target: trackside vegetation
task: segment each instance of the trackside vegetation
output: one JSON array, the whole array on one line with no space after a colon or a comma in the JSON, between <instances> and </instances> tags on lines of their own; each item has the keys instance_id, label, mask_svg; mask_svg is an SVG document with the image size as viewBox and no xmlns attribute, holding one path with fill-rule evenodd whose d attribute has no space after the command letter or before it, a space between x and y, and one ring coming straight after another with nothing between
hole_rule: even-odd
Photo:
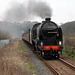
<instances>
[{"instance_id":1,"label":"trackside vegetation","mask_svg":"<svg viewBox=\"0 0 75 75\"><path fill-rule=\"evenodd\" d=\"M36 75L34 70L35 68L33 64L30 60L31 60L29 56L28 52L24 46L20 40L16 49L17 50L21 52L24 58L25 57L26 58L25 62L25 66L23 67L27 67L26 68L30 73L31 75L35 74L33 75ZM27 61L27 59L28 59L28 60Z\"/></svg>"},{"instance_id":2,"label":"trackside vegetation","mask_svg":"<svg viewBox=\"0 0 75 75\"><path fill-rule=\"evenodd\" d=\"M63 50L63 54L68 56L74 59L75 59L75 48L73 48L69 46L64 46Z\"/></svg>"}]
</instances>

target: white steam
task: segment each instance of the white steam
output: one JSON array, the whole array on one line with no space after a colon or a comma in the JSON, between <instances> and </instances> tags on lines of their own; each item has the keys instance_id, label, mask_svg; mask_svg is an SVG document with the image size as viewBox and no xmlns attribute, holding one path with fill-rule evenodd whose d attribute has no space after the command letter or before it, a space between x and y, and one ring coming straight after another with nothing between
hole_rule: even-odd
<instances>
[{"instance_id":1,"label":"white steam","mask_svg":"<svg viewBox=\"0 0 75 75\"><path fill-rule=\"evenodd\" d=\"M40 2L34 0L28 1L27 6L26 7L25 3L22 4L16 3L7 11L4 19L6 21L12 22L17 21L18 22L22 22L26 20L31 20L35 17L46 18L47 17L51 17L52 15L52 11L48 4L44 2L41 2L40 0Z\"/></svg>"}]
</instances>

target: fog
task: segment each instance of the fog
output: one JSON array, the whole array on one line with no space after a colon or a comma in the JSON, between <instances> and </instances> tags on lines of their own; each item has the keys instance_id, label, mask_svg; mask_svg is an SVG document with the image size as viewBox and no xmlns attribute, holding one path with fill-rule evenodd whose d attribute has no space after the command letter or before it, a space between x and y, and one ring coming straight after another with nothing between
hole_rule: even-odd
<instances>
[{"instance_id":1,"label":"fog","mask_svg":"<svg viewBox=\"0 0 75 75\"><path fill-rule=\"evenodd\" d=\"M27 5L25 2L21 4L20 3L16 3L16 1L14 5L13 3L10 8L11 9L8 9L5 15L4 20L4 21L15 22L13 21L18 22L22 22L27 20L31 20L35 18L34 17L38 18L37 17L44 19L42 18L51 17L52 15L52 10L49 5L45 2L41 2L40 0L40 2L35 0L29 0L27 3Z\"/></svg>"},{"instance_id":2,"label":"fog","mask_svg":"<svg viewBox=\"0 0 75 75\"><path fill-rule=\"evenodd\" d=\"M38 17L42 19L46 18L47 17L51 17L52 15L52 10L48 4L44 2L40 1L33 0L29 0L26 5L25 0L23 3L19 3L15 2L14 4L14 2L10 4L12 5L10 7L6 12L3 20L4 21L0 23L0 32L4 38L12 39L17 38L21 38L22 36L22 32L20 31L27 29L28 29L32 26L29 26L33 24L33 22L29 22L28 20L31 20ZM36 22L36 19L35 20Z\"/></svg>"}]
</instances>

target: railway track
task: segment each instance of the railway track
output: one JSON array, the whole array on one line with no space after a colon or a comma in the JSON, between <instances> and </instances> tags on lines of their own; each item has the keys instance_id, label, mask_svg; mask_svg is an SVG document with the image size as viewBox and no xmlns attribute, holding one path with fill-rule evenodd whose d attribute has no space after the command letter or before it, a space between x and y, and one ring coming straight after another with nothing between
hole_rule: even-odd
<instances>
[{"instance_id":1,"label":"railway track","mask_svg":"<svg viewBox=\"0 0 75 75\"><path fill-rule=\"evenodd\" d=\"M68 62L65 61L64 63L63 61L59 59L60 60L50 60L46 61L47 63L51 65L54 69L55 70L60 74L56 74L59 75L75 75L75 67L71 65L67 64ZM66 62L67 63L65 63L65 62Z\"/></svg>"},{"instance_id":2,"label":"railway track","mask_svg":"<svg viewBox=\"0 0 75 75\"><path fill-rule=\"evenodd\" d=\"M36 52L33 53L36 53L36 54L45 64L54 74L55 75L75 75L75 66L71 64L60 58L59 60L46 60L41 58Z\"/></svg>"},{"instance_id":3,"label":"railway track","mask_svg":"<svg viewBox=\"0 0 75 75\"><path fill-rule=\"evenodd\" d=\"M33 51L39 58L39 59L43 61L43 62L50 70L51 71L55 74L53 75L75 75L75 66L71 64L60 58L58 59L60 60L54 60L56 59L52 60L54 59L48 60L46 60L41 57L36 53L38 52ZM31 49L32 50L33 50L30 44L27 43L28 45Z\"/></svg>"}]
</instances>

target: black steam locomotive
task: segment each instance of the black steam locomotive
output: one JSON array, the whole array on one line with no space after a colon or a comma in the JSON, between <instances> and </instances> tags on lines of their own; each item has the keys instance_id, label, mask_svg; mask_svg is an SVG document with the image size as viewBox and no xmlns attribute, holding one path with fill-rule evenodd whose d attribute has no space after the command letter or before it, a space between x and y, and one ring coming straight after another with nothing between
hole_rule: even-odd
<instances>
[{"instance_id":1,"label":"black steam locomotive","mask_svg":"<svg viewBox=\"0 0 75 75\"><path fill-rule=\"evenodd\" d=\"M33 45L35 51L37 51L40 55L40 56L44 57L42 56L47 57L54 57L59 58L59 53L60 51L62 55L63 42L62 41L62 29L59 27L58 27L56 23L52 22L50 18L46 18L45 21L41 22L43 23L38 23L34 25L32 25L34 26L22 35L23 40L25 40L29 42Z\"/></svg>"}]
</instances>

